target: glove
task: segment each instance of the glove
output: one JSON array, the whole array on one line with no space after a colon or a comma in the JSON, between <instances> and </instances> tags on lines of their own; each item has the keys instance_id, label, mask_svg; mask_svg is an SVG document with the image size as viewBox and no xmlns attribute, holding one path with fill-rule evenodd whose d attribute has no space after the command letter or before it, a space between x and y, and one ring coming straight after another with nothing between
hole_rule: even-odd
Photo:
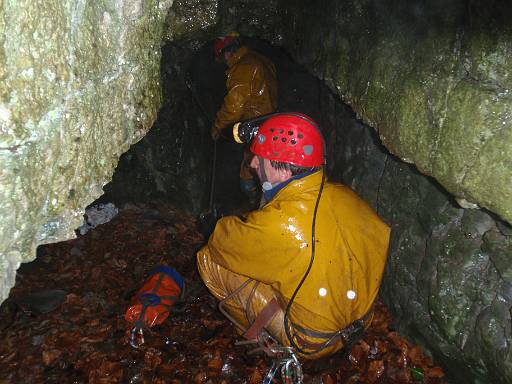
<instances>
[{"instance_id":1,"label":"glove","mask_svg":"<svg viewBox=\"0 0 512 384\"><path fill-rule=\"evenodd\" d=\"M208 239L213 232L215 228L217 222L223 215L215 206L212 211L200 214L198 224L198 231L203 235L204 239L208 240Z\"/></svg>"}]
</instances>

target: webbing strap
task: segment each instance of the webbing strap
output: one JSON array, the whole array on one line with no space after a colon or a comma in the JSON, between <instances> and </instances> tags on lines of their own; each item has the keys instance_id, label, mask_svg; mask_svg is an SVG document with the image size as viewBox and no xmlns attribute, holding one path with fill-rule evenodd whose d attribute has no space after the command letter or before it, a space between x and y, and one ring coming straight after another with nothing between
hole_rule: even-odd
<instances>
[{"instance_id":1,"label":"webbing strap","mask_svg":"<svg viewBox=\"0 0 512 384\"><path fill-rule=\"evenodd\" d=\"M365 324L372 315L373 313L373 306L363 317L353 322L346 327L336 332L320 332L304 328L296 323L292 323L292 327L304 335L307 336L318 339L324 339L327 341L318 343L308 341L296 333L294 336L300 343L310 349L316 349L320 351L333 343L337 340L341 340L345 346L346 345L350 344L358 339L361 335L365 328Z\"/></svg>"},{"instance_id":2,"label":"webbing strap","mask_svg":"<svg viewBox=\"0 0 512 384\"><path fill-rule=\"evenodd\" d=\"M150 305L151 304L143 303L142 306L139 318L134 324L136 329L141 329L145 325L143 320L147 309ZM161 273L154 287L149 293L153 293L154 294L159 288L163 279L164 275L165 274Z\"/></svg>"},{"instance_id":3,"label":"webbing strap","mask_svg":"<svg viewBox=\"0 0 512 384\"><path fill-rule=\"evenodd\" d=\"M281 308L276 298L273 298L262 310L255 319L252 324L247 331L243 335L245 339L251 340L256 339L265 326L269 324L276 315Z\"/></svg>"}]
</instances>

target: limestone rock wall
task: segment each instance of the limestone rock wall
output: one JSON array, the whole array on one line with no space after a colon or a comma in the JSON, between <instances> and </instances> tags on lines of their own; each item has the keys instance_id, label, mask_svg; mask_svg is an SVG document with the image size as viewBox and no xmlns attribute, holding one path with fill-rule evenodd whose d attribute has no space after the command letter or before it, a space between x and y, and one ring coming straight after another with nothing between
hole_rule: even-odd
<instances>
[{"instance_id":1,"label":"limestone rock wall","mask_svg":"<svg viewBox=\"0 0 512 384\"><path fill-rule=\"evenodd\" d=\"M394 0L384 2L376 0L325 1L321 4L304 0L281 0L280 5L283 43L294 56L323 79L355 110L359 117L377 130L385 146L404 161L415 164L420 171L435 178L466 208L484 207L512 223L512 59L512 25L509 21L512 14L512 4L502 1L479 2L460 0L427 2Z\"/></svg>"},{"instance_id":2,"label":"limestone rock wall","mask_svg":"<svg viewBox=\"0 0 512 384\"><path fill-rule=\"evenodd\" d=\"M110 0L98 1L74 0L22 0L14 2L0 2L0 217L0 301L6 298L19 264L34 259L36 245L74 237L74 229L80 225L84 208L102 194L102 187L111 177L120 155L143 136L155 120L160 101L159 73L160 45L163 21L173 0Z\"/></svg>"}]
</instances>

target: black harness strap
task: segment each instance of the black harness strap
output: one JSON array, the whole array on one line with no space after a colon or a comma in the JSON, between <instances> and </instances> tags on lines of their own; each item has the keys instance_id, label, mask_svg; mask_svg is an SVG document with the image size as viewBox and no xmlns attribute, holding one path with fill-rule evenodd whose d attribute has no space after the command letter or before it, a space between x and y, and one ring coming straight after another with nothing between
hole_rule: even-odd
<instances>
[{"instance_id":1,"label":"black harness strap","mask_svg":"<svg viewBox=\"0 0 512 384\"><path fill-rule=\"evenodd\" d=\"M344 346L350 345L359 339L362 335L365 329L365 324L371 317L373 313L373 306L363 317L353 322L346 327L336 332L320 332L307 329L295 323L291 324L294 329L306 336L318 339L325 339L325 342L317 343L311 342L302 337L295 332L294 337L298 341L308 349L316 350L317 353L331 345L338 340L342 341Z\"/></svg>"}]
</instances>

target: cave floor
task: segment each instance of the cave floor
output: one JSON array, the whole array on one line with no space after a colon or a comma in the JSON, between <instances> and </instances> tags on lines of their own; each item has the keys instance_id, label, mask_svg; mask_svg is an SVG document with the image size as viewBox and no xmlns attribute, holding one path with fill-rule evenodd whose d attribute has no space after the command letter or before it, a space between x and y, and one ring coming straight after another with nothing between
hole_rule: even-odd
<instances>
[{"instance_id":1,"label":"cave floor","mask_svg":"<svg viewBox=\"0 0 512 384\"><path fill-rule=\"evenodd\" d=\"M194 218L165 204L125 206L113 220L97 227L76 239L39 247L36 261L22 265L18 271L16 285L0 308L0 383L261 383L271 363L264 355L247 355L248 348L234 345L239 338L233 327L217 310L216 303L201 282L195 269L195 253L205 240L197 232ZM390 317L385 307L379 302L372 325L363 338L348 351L323 360L304 364L304 383L445 383L444 374L421 350L393 331ZM130 325L123 318L134 293L142 286L149 271L157 264L166 264L174 267L185 277L189 293L186 299L168 319L145 333L145 342L138 350L129 345ZM47 290L57 290L53 302L44 307L31 299Z\"/></svg>"}]
</instances>

